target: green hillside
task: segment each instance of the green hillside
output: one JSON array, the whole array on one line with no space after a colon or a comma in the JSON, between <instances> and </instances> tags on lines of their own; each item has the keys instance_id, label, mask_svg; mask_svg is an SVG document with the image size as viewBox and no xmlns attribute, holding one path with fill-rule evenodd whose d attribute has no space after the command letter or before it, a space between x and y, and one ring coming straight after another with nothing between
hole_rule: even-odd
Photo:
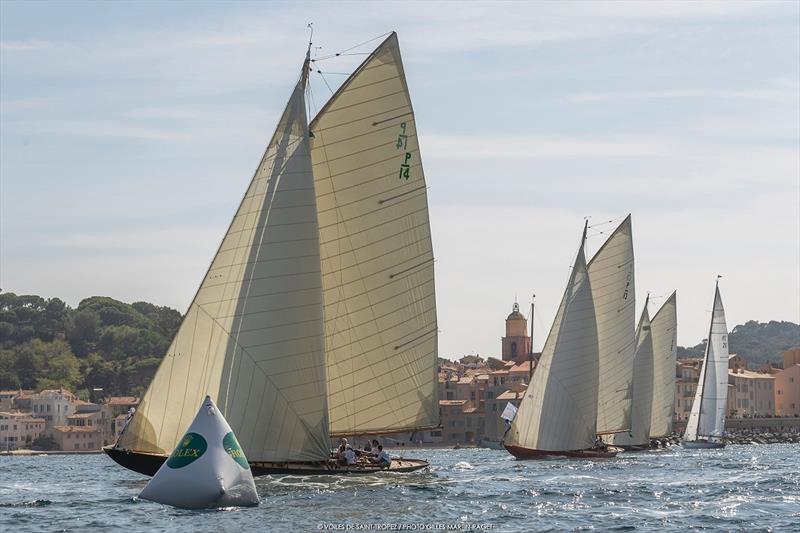
<instances>
[{"instance_id":1,"label":"green hillside","mask_svg":"<svg viewBox=\"0 0 800 533\"><path fill-rule=\"evenodd\" d=\"M800 347L800 325L784 321L772 321L765 323L760 323L756 321L748 321L746 324L735 326L729 335L729 351L743 357L751 367L756 367L765 362L782 363L782 353L787 350ZM695 346L687 348L678 347L678 357L702 357L705 349L705 340Z\"/></svg>"},{"instance_id":2,"label":"green hillside","mask_svg":"<svg viewBox=\"0 0 800 533\"><path fill-rule=\"evenodd\" d=\"M13 293L0 293L0 389L34 389L62 387L81 392L84 397L99 395L134 395L142 393L153 376L180 323L181 315L178 311L144 302L129 304L106 297L91 297L81 301L75 310L57 298L46 299L33 295L17 295Z\"/></svg>"}]
</instances>

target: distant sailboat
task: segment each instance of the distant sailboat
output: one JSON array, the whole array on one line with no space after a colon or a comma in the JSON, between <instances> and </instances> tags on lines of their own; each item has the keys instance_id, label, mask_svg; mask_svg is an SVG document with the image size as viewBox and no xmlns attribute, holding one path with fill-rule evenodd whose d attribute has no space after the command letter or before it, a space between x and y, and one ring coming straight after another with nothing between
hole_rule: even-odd
<instances>
[{"instance_id":1,"label":"distant sailboat","mask_svg":"<svg viewBox=\"0 0 800 533\"><path fill-rule=\"evenodd\" d=\"M719 448L724 447L725 414L727 405L728 373L728 347L727 330L723 305L721 300L718 277L715 293L710 330L697 388L684 435L682 445L687 448Z\"/></svg>"},{"instance_id":2,"label":"distant sailboat","mask_svg":"<svg viewBox=\"0 0 800 533\"><path fill-rule=\"evenodd\" d=\"M647 297L638 325L636 335L636 351L633 368L633 386L631 420L631 428L628 432L616 433L611 436L611 443L624 449L648 449L650 441L650 431L653 395L653 370L654 366L651 327L648 311L649 296Z\"/></svg>"},{"instance_id":3,"label":"distant sailboat","mask_svg":"<svg viewBox=\"0 0 800 533\"><path fill-rule=\"evenodd\" d=\"M650 327L653 355L653 378L650 429L650 438L660 438L670 436L673 431L673 426L676 378L677 338L677 323L676 292L673 292L654 316L650 322Z\"/></svg>"},{"instance_id":4,"label":"distant sailboat","mask_svg":"<svg viewBox=\"0 0 800 533\"><path fill-rule=\"evenodd\" d=\"M436 428L440 423L437 396L437 330L433 259L426 189L415 124L396 34L392 32L361 64L308 125L305 96L311 60L307 52L302 73L233 220L142 403L116 444L104 450L121 465L152 476L180 439L206 393L213 397L241 443L255 474L286 472L300 474L374 471L377 467L358 466L342 467L330 459L330 437L390 433ZM391 471L411 471L428 465L422 460L394 460Z\"/></svg>"},{"instance_id":5,"label":"distant sailboat","mask_svg":"<svg viewBox=\"0 0 800 533\"><path fill-rule=\"evenodd\" d=\"M598 332L592 289L584 252L587 226L585 226L576 258L560 305L542 352L536 371L504 441L504 447L518 459L532 459L550 456L585 457L613 457L616 451L593 448L596 432L599 373L600 369L598 342Z\"/></svg>"}]
</instances>

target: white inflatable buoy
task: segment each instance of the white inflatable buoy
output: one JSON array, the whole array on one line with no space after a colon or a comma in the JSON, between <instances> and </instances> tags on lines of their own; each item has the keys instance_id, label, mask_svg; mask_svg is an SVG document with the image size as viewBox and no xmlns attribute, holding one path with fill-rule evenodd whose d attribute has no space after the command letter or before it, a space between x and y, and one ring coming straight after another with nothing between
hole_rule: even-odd
<instances>
[{"instance_id":1,"label":"white inflatable buoy","mask_svg":"<svg viewBox=\"0 0 800 533\"><path fill-rule=\"evenodd\" d=\"M186 509L257 505L259 502L252 474L247 459L230 427L210 397L206 396L202 406L186 433L168 458L138 496L145 499Z\"/></svg>"}]
</instances>

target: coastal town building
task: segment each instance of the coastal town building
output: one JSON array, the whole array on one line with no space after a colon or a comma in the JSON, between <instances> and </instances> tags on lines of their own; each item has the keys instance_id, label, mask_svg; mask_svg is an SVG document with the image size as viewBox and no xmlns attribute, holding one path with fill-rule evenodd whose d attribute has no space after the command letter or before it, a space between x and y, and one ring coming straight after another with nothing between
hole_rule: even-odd
<instances>
[{"instance_id":1,"label":"coastal town building","mask_svg":"<svg viewBox=\"0 0 800 533\"><path fill-rule=\"evenodd\" d=\"M531 339L528 333L528 323L526 318L519 310L519 306L516 301L513 305L511 314L506 318L506 333L502 340L502 360L506 361L517 360L529 355L531 348Z\"/></svg>"},{"instance_id":2,"label":"coastal town building","mask_svg":"<svg viewBox=\"0 0 800 533\"><path fill-rule=\"evenodd\" d=\"M775 416L775 396L774 387L775 377L767 373L755 372L739 367L733 370L729 370L729 395L728 400L729 416L738 417L752 417Z\"/></svg>"},{"instance_id":3,"label":"coastal town building","mask_svg":"<svg viewBox=\"0 0 800 533\"><path fill-rule=\"evenodd\" d=\"M13 412L5 411L0 413L0 451L5 451L28 447L32 442L38 438L45 429L45 420L40 418L36 418L27 413L16 411Z\"/></svg>"},{"instance_id":4,"label":"coastal town building","mask_svg":"<svg viewBox=\"0 0 800 533\"><path fill-rule=\"evenodd\" d=\"M46 427L49 428L60 425L66 425L68 416L74 412L73 405L76 399L75 395L70 392L63 389L55 389L51 390L44 390L30 395L30 409L34 416L42 418L46 420Z\"/></svg>"},{"instance_id":5,"label":"coastal town building","mask_svg":"<svg viewBox=\"0 0 800 533\"><path fill-rule=\"evenodd\" d=\"M674 417L676 421L684 421L688 420L689 415L696 391L703 359L692 358L686 359L679 359L676 364L676 383L674 405Z\"/></svg>"},{"instance_id":6,"label":"coastal town building","mask_svg":"<svg viewBox=\"0 0 800 533\"><path fill-rule=\"evenodd\" d=\"M800 416L800 348L784 352L783 357L783 369L773 374L775 381L775 406L776 415L781 416L792 416L796 417Z\"/></svg>"}]
</instances>

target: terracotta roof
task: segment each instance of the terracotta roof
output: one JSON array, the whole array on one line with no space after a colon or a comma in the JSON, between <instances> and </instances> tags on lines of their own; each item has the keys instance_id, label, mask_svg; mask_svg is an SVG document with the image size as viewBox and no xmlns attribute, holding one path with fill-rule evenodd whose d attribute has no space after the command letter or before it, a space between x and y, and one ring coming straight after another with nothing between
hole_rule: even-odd
<instances>
[{"instance_id":1,"label":"terracotta roof","mask_svg":"<svg viewBox=\"0 0 800 533\"><path fill-rule=\"evenodd\" d=\"M772 374L756 372L751 371L747 370L740 370L736 371L732 370L729 370L728 375L741 377L749 379L776 379Z\"/></svg>"},{"instance_id":2,"label":"terracotta roof","mask_svg":"<svg viewBox=\"0 0 800 533\"><path fill-rule=\"evenodd\" d=\"M506 375L510 372L507 370L498 370L491 372L490 375Z\"/></svg>"},{"instance_id":3,"label":"terracotta roof","mask_svg":"<svg viewBox=\"0 0 800 533\"><path fill-rule=\"evenodd\" d=\"M107 404L112 405L130 405L139 403L139 397L134 397L126 396L124 397L110 397L107 402Z\"/></svg>"},{"instance_id":4,"label":"terracotta roof","mask_svg":"<svg viewBox=\"0 0 800 533\"><path fill-rule=\"evenodd\" d=\"M529 373L530 371L530 361L525 361L520 363L519 363L512 367L509 371L510 372L520 372Z\"/></svg>"},{"instance_id":5,"label":"terracotta roof","mask_svg":"<svg viewBox=\"0 0 800 533\"><path fill-rule=\"evenodd\" d=\"M468 400L439 400L439 405L450 406L463 405L468 402L466 401Z\"/></svg>"},{"instance_id":6,"label":"terracotta roof","mask_svg":"<svg viewBox=\"0 0 800 533\"><path fill-rule=\"evenodd\" d=\"M458 383L463 384L471 384L473 381L472 377L463 377L459 379Z\"/></svg>"},{"instance_id":7,"label":"terracotta roof","mask_svg":"<svg viewBox=\"0 0 800 533\"><path fill-rule=\"evenodd\" d=\"M463 410L463 412L469 414L477 412L478 408L476 407L471 407Z\"/></svg>"},{"instance_id":8,"label":"terracotta roof","mask_svg":"<svg viewBox=\"0 0 800 533\"><path fill-rule=\"evenodd\" d=\"M70 415L66 418L71 419L87 419L94 415L96 413L75 413L77 414Z\"/></svg>"},{"instance_id":9,"label":"terracotta roof","mask_svg":"<svg viewBox=\"0 0 800 533\"><path fill-rule=\"evenodd\" d=\"M497 400L512 400L521 399L524 394L524 391L516 392L508 390L497 396Z\"/></svg>"},{"instance_id":10,"label":"terracotta roof","mask_svg":"<svg viewBox=\"0 0 800 533\"><path fill-rule=\"evenodd\" d=\"M90 433L95 432L100 433L100 428L96 426L54 426L52 429L61 433Z\"/></svg>"}]
</instances>

